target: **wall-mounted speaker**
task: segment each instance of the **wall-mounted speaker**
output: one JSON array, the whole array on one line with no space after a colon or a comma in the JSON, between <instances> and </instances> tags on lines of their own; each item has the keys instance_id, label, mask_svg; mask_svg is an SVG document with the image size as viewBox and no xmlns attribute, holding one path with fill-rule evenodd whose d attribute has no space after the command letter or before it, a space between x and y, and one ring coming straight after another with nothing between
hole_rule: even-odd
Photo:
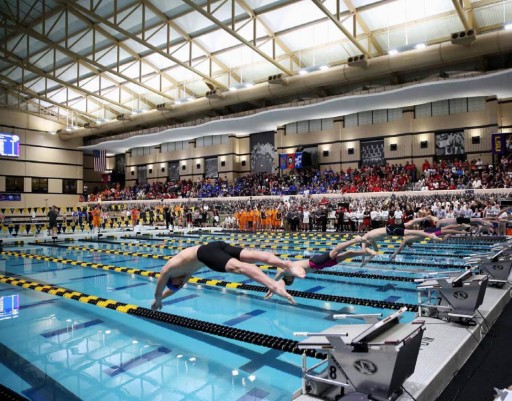
<instances>
[{"instance_id":1,"label":"wall-mounted speaker","mask_svg":"<svg viewBox=\"0 0 512 401\"><path fill-rule=\"evenodd\" d=\"M397 144L390 144L390 151L397 151Z\"/></svg>"},{"instance_id":2,"label":"wall-mounted speaker","mask_svg":"<svg viewBox=\"0 0 512 401\"><path fill-rule=\"evenodd\" d=\"M428 148L428 141L421 141L420 143L420 147L421 149L425 149Z\"/></svg>"}]
</instances>

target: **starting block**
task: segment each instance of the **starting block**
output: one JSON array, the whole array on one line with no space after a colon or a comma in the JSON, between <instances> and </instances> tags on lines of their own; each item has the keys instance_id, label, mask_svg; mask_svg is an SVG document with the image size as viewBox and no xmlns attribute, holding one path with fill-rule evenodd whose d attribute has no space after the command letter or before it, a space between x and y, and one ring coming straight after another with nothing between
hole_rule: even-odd
<instances>
[{"instance_id":1,"label":"starting block","mask_svg":"<svg viewBox=\"0 0 512 401\"><path fill-rule=\"evenodd\" d=\"M306 355L303 356L303 377L300 394L293 399L299 401L302 396L319 397L324 400L363 401L385 401L396 400L402 393L402 384L414 372L424 330L424 322L403 324L399 322L399 318L408 309L402 309L375 323L368 323L377 320L372 316L362 316L366 323L358 324L337 325L320 333L294 333L294 335L309 337L298 343L299 349L313 349L328 353L327 359L309 368L306 365ZM350 319L360 317L359 315L349 315Z\"/></svg>"},{"instance_id":2,"label":"starting block","mask_svg":"<svg viewBox=\"0 0 512 401\"><path fill-rule=\"evenodd\" d=\"M475 317L476 311L483 301L488 281L488 275L473 275L473 270L469 269L462 273L443 278L430 279L423 282L417 286L418 300L418 315L422 316L438 318L451 321L466 323Z\"/></svg>"},{"instance_id":3,"label":"starting block","mask_svg":"<svg viewBox=\"0 0 512 401\"><path fill-rule=\"evenodd\" d=\"M512 268L512 255L507 254L504 250L501 250L494 254L481 256L468 259L466 263L474 265L479 269L481 274L487 274L489 277L488 285L501 288L507 284Z\"/></svg>"}]
</instances>

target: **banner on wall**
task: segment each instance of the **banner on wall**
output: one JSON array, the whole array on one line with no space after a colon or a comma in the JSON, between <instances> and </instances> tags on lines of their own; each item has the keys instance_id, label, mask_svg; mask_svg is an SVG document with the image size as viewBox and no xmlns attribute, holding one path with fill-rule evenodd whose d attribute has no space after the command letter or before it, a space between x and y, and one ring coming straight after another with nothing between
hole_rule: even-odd
<instances>
[{"instance_id":1,"label":"banner on wall","mask_svg":"<svg viewBox=\"0 0 512 401\"><path fill-rule=\"evenodd\" d=\"M280 154L279 157L279 165L281 170L290 169L301 169L303 166L304 156L303 152L295 152L297 153L284 154Z\"/></svg>"},{"instance_id":2,"label":"banner on wall","mask_svg":"<svg viewBox=\"0 0 512 401\"><path fill-rule=\"evenodd\" d=\"M274 157L275 153L274 144L274 131L268 131L266 132L256 133L250 135L250 147L251 157L250 155L251 169L252 173L273 173Z\"/></svg>"},{"instance_id":3,"label":"banner on wall","mask_svg":"<svg viewBox=\"0 0 512 401\"><path fill-rule=\"evenodd\" d=\"M147 166L138 166L137 169L137 182L140 184L146 183L147 181Z\"/></svg>"},{"instance_id":4,"label":"banner on wall","mask_svg":"<svg viewBox=\"0 0 512 401\"><path fill-rule=\"evenodd\" d=\"M378 139L380 140L360 141L361 157L361 166L381 166L385 164L384 151L384 139Z\"/></svg>"},{"instance_id":5,"label":"banner on wall","mask_svg":"<svg viewBox=\"0 0 512 401\"><path fill-rule=\"evenodd\" d=\"M179 181L180 179L180 165L179 161L171 161L169 162L168 163L168 176L169 180L174 181Z\"/></svg>"},{"instance_id":6,"label":"banner on wall","mask_svg":"<svg viewBox=\"0 0 512 401\"><path fill-rule=\"evenodd\" d=\"M21 201L21 194L17 193L0 193L0 201Z\"/></svg>"},{"instance_id":7,"label":"banner on wall","mask_svg":"<svg viewBox=\"0 0 512 401\"><path fill-rule=\"evenodd\" d=\"M460 155L461 156L465 155L464 136L464 131L459 131L455 132L439 132L435 134L435 152L436 156L442 158L456 156Z\"/></svg>"},{"instance_id":8,"label":"banner on wall","mask_svg":"<svg viewBox=\"0 0 512 401\"><path fill-rule=\"evenodd\" d=\"M205 161L205 178L217 178L218 176L218 162L217 157L212 157L214 158L206 158Z\"/></svg>"}]
</instances>

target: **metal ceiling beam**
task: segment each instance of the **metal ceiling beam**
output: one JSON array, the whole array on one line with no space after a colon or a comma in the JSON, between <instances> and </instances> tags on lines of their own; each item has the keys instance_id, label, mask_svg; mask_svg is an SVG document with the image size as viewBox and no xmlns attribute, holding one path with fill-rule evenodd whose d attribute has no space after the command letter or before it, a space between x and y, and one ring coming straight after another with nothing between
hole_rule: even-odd
<instances>
[{"instance_id":1,"label":"metal ceiling beam","mask_svg":"<svg viewBox=\"0 0 512 401\"><path fill-rule=\"evenodd\" d=\"M114 36L104 29L87 18L86 18L80 13L73 13L76 17L80 19L92 29L99 32L108 39L116 46L123 49L132 56L136 60L150 67L158 74L164 77L170 82L176 85L179 83L175 80L152 63L149 61L143 58L136 52L127 45L122 42L117 40ZM156 93L170 100L175 99L171 96L159 90L152 89L151 92Z\"/></svg>"},{"instance_id":2,"label":"metal ceiling beam","mask_svg":"<svg viewBox=\"0 0 512 401\"><path fill-rule=\"evenodd\" d=\"M10 54L0 46L0 51L3 51L8 56L4 58L5 61L20 68L31 72L41 77L54 81L63 87L68 88L87 96L96 98L130 111L132 109L128 106L104 97L93 92L89 91L67 82L31 64L11 53ZM45 93L49 90L57 90L54 88L47 88L45 82ZM115 114L119 114L117 111L109 108L109 111ZM102 107L109 107L104 105L102 103Z\"/></svg>"},{"instance_id":3,"label":"metal ceiling beam","mask_svg":"<svg viewBox=\"0 0 512 401\"><path fill-rule=\"evenodd\" d=\"M246 12L252 18L260 23L266 32L269 37L272 38L273 42L279 46L290 58L290 60L296 63L301 69L304 65L301 61L286 45L270 28L261 18L258 18L258 15L248 6L244 0L235 0ZM274 50L273 58L277 60Z\"/></svg>"},{"instance_id":4,"label":"metal ceiling beam","mask_svg":"<svg viewBox=\"0 0 512 401\"><path fill-rule=\"evenodd\" d=\"M137 36L132 34L93 12L85 8L73 1L66 3L67 7L71 8L93 19L98 21L112 29L122 34L126 37L142 45L168 59L174 63L179 65L185 68L221 89L227 89L225 85L215 80L184 62L174 57L155 46L141 39ZM55 0L61 2L66 0Z\"/></svg>"},{"instance_id":5,"label":"metal ceiling beam","mask_svg":"<svg viewBox=\"0 0 512 401\"><path fill-rule=\"evenodd\" d=\"M377 51L378 55L384 54L383 49L375 38L363 19L357 9L353 4L351 0L344 0L345 4L349 10L349 11L353 13L355 18L354 23L354 27L357 22L363 31L367 36L369 41Z\"/></svg>"},{"instance_id":6,"label":"metal ceiling beam","mask_svg":"<svg viewBox=\"0 0 512 401\"><path fill-rule=\"evenodd\" d=\"M59 44L52 41L38 32L22 25L17 21L12 21L16 30L28 36L30 36L46 44L50 47L58 50L64 54L90 70L92 73L105 78L114 83L114 85L130 93L132 97L137 97L138 95L128 89L123 87L120 83L101 73L104 72L108 72L120 78L139 86L143 87L149 91L160 95L167 96L143 83L131 78L95 61L91 60L64 47ZM1 10L0 14L3 14Z\"/></svg>"},{"instance_id":7,"label":"metal ceiling beam","mask_svg":"<svg viewBox=\"0 0 512 401\"><path fill-rule=\"evenodd\" d=\"M459 4L459 0L452 0L452 2L459 17L463 25L465 30L467 30L471 29L471 28L470 24L469 24L464 11L460 3Z\"/></svg>"},{"instance_id":8,"label":"metal ceiling beam","mask_svg":"<svg viewBox=\"0 0 512 401\"><path fill-rule=\"evenodd\" d=\"M293 75L292 71L278 63L272 58L248 41L235 31L210 14L204 10L199 6L190 0L181 0L186 4L197 11L206 18L218 26L226 32L250 48L259 55L266 60L272 64L280 70L288 75Z\"/></svg>"},{"instance_id":9,"label":"metal ceiling beam","mask_svg":"<svg viewBox=\"0 0 512 401\"><path fill-rule=\"evenodd\" d=\"M217 58L214 57L209 50L195 40L185 31L179 26L170 19L153 4L148 0L138 0L144 4L156 15L164 22L171 27L188 42L192 43L200 49L213 61L227 74L231 73L230 72L230 68L223 63ZM232 73L232 75L239 79L237 75ZM212 76L210 73L210 77Z\"/></svg>"},{"instance_id":10,"label":"metal ceiling beam","mask_svg":"<svg viewBox=\"0 0 512 401\"><path fill-rule=\"evenodd\" d=\"M36 92L29 89L25 89L21 88L21 89L17 87L18 83L5 76L0 73L0 79L1 79L10 83L17 88L14 89L6 86L0 83L0 86L7 90L15 92L13 93L19 92L25 94L30 97L38 99L45 102L50 103L58 107L66 110L71 111L82 116L86 120L90 122L95 121L95 117L87 114L82 111L55 101L49 98L41 96Z\"/></svg>"},{"instance_id":11,"label":"metal ceiling beam","mask_svg":"<svg viewBox=\"0 0 512 401\"><path fill-rule=\"evenodd\" d=\"M336 26L361 52L364 55L368 58L371 56L368 52L357 40L340 22L335 16L331 14L329 10L325 7L322 1L318 0L311 0Z\"/></svg>"}]
</instances>

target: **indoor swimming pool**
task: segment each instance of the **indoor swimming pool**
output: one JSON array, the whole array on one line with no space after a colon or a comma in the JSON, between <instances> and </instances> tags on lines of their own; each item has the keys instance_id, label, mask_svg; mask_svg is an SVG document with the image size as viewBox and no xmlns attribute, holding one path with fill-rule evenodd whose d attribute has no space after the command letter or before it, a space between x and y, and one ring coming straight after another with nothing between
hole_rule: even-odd
<instances>
[{"instance_id":1,"label":"indoor swimming pool","mask_svg":"<svg viewBox=\"0 0 512 401\"><path fill-rule=\"evenodd\" d=\"M0 382L31 400L134 400L246 401L255 400L288 401L300 387L302 356L294 348L299 338L293 336L295 332L319 332L335 324L332 314L378 313L386 316L403 306L409 307L403 321L413 321L417 308L416 279L450 271L463 271L465 256L489 251L494 242L476 239L436 244L425 241L405 250L393 262L388 259L398 245L396 238L379 243L380 254L362 268L360 258L351 259L340 265L307 275L304 280L297 280L287 289L296 298L297 306L275 296L269 301L264 300L265 288L244 276L219 273L205 268L200 270L182 290L164 301L164 307L157 317L146 313L153 299L157 273L169 258L183 248L208 241L221 239L231 244L271 251L285 259L305 258L329 249L352 236L332 234L237 233L205 234L183 236L126 237L122 234L82 240L5 247L0 257L0 362ZM277 270L270 266L261 266L272 277ZM343 323L360 323L358 319L349 319ZM309 355L312 362L322 355Z\"/></svg>"}]
</instances>

